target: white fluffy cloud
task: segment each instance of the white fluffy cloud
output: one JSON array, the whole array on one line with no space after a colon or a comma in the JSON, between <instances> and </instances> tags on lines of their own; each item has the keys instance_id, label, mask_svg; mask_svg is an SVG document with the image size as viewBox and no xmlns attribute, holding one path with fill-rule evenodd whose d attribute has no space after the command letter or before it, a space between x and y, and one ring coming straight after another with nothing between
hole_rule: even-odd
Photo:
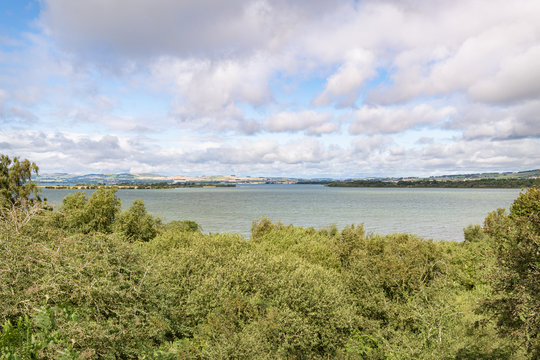
<instances>
[{"instance_id":1,"label":"white fluffy cloud","mask_svg":"<svg viewBox=\"0 0 540 360\"><path fill-rule=\"evenodd\" d=\"M500 65L498 70L493 76L483 79L472 86L469 91L473 98L487 102L500 102L517 101L527 99L536 99L540 97L540 45L536 45L519 54L514 57L503 60Z\"/></svg>"},{"instance_id":2,"label":"white fluffy cloud","mask_svg":"<svg viewBox=\"0 0 540 360\"><path fill-rule=\"evenodd\" d=\"M221 164L248 164L256 162L269 165L290 164L313 163L327 160L330 156L328 152L320 142L314 139L305 139L298 141L292 141L281 144L275 141L270 140L252 141L242 141L235 145L222 145L209 148L203 151L199 151L188 154L189 161L194 163L203 162L215 162Z\"/></svg>"},{"instance_id":3,"label":"white fluffy cloud","mask_svg":"<svg viewBox=\"0 0 540 360\"><path fill-rule=\"evenodd\" d=\"M327 105L335 99L339 106L345 107L353 105L356 101L359 95L359 91L367 80L375 75L374 62L374 56L370 53L364 50L358 49L353 49L346 54L344 63L340 66L336 72L328 78L326 86L323 92L313 100L315 105Z\"/></svg>"},{"instance_id":4,"label":"white fluffy cloud","mask_svg":"<svg viewBox=\"0 0 540 360\"><path fill-rule=\"evenodd\" d=\"M361 109L354 111L352 115L354 119L349 129L352 134L396 133L419 126L423 126L442 122L443 121L456 113L456 109L452 107L445 107L440 109L436 109L427 104L422 104L411 107L397 107L393 108L383 107L362 107Z\"/></svg>"},{"instance_id":5,"label":"white fluffy cloud","mask_svg":"<svg viewBox=\"0 0 540 360\"><path fill-rule=\"evenodd\" d=\"M308 135L318 135L336 132L340 128L336 123L332 121L332 115L328 113L320 113L313 111L303 111L298 113L288 112L282 112L269 116L264 123L264 128L269 131L274 132L290 132L303 131Z\"/></svg>"},{"instance_id":6,"label":"white fluffy cloud","mask_svg":"<svg viewBox=\"0 0 540 360\"><path fill-rule=\"evenodd\" d=\"M540 138L540 100L532 100L506 107L496 108L486 105L479 104L466 107L460 111L459 115L447 124L451 128L462 129L464 138L467 139L488 138L494 140L504 140L529 137L534 138Z\"/></svg>"},{"instance_id":7,"label":"white fluffy cloud","mask_svg":"<svg viewBox=\"0 0 540 360\"><path fill-rule=\"evenodd\" d=\"M458 1L451 4L438 3L431 15L421 9L412 11L417 17L400 16L399 32L395 36L403 42L393 47L394 52L389 60L393 65L392 84L383 84L368 96L371 101L384 104L409 100L419 96L439 96L460 92L472 96L474 100L489 101L503 101L534 97L539 89L522 81L524 72L536 77L540 66L534 60L536 56L535 49L540 40L540 28L536 20L540 15L540 5L533 1L519 1L519 3L474 1ZM511 82L502 87L503 81Z\"/></svg>"}]
</instances>

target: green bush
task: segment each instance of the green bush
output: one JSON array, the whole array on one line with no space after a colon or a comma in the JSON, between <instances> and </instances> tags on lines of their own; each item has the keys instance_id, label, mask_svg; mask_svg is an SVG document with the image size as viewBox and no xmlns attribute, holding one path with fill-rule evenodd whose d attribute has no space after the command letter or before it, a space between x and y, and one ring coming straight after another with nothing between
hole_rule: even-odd
<instances>
[{"instance_id":1,"label":"green bush","mask_svg":"<svg viewBox=\"0 0 540 360\"><path fill-rule=\"evenodd\" d=\"M540 280L540 189L532 188L521 193L519 197L514 201L509 215L504 211L500 210L489 214L485 221L484 230L492 239L496 259L490 278L494 291L485 304L496 315L498 320L497 324L501 334L505 336L516 338L532 357L540 357Z\"/></svg>"},{"instance_id":2,"label":"green bush","mask_svg":"<svg viewBox=\"0 0 540 360\"><path fill-rule=\"evenodd\" d=\"M155 218L147 212L143 200L135 200L128 210L123 211L115 220L114 225L114 231L130 241L148 241L152 239L156 236L160 223L160 220Z\"/></svg>"},{"instance_id":3,"label":"green bush","mask_svg":"<svg viewBox=\"0 0 540 360\"><path fill-rule=\"evenodd\" d=\"M67 196L63 200L60 212L63 218L58 220L67 229L73 232L78 232L87 233L94 232L111 233L113 229L113 224L121 209L121 204L116 195L116 189L111 189L99 188L87 199L85 193L81 192L77 192Z\"/></svg>"},{"instance_id":4,"label":"green bush","mask_svg":"<svg viewBox=\"0 0 540 360\"><path fill-rule=\"evenodd\" d=\"M58 328L57 319L61 317L65 319L72 320L76 318L68 312L57 307L42 306L34 310L32 316L25 315L19 317L17 321L13 325L9 320L4 323L0 335L0 359L4 360L47 358L52 358L65 360L78 358L79 354L73 350L71 344Z\"/></svg>"},{"instance_id":5,"label":"green bush","mask_svg":"<svg viewBox=\"0 0 540 360\"><path fill-rule=\"evenodd\" d=\"M69 308L76 317L76 321L57 318L58 331L62 338L73 339L72 346L74 351L86 354L88 358L135 358L142 343L151 345L162 342L168 330L167 321L161 318L153 292L153 286L145 275L151 264L136 253L130 244L111 235L95 234L78 234L60 237L49 237L46 233L41 237L29 237L23 234L12 234L4 232L0 238L0 323L16 322L19 317L32 313L34 308L39 308L44 302L51 307Z\"/></svg>"},{"instance_id":6,"label":"green bush","mask_svg":"<svg viewBox=\"0 0 540 360\"><path fill-rule=\"evenodd\" d=\"M538 356L538 237L538 189L522 192L507 215L503 209L489 214L483 227L471 225L464 230L466 242L435 242L407 234L366 234L362 225L318 230L274 223L264 217L253 223L251 239L235 234L203 234L197 223L187 220L163 224L146 212L143 201L136 201L122 213L115 190L99 189L88 198L81 192L66 197L59 211L41 210L35 213L28 207L17 207L19 219L28 219L13 226L6 217L0 223L0 324L4 324L0 337L0 358L171 359L179 358L208 359L242 358L260 359L532 359Z\"/></svg>"},{"instance_id":7,"label":"green bush","mask_svg":"<svg viewBox=\"0 0 540 360\"><path fill-rule=\"evenodd\" d=\"M162 308L167 310L176 338L192 338L183 348L190 356L204 358L234 358L285 357L289 356L315 358L335 354L348 338L349 331L357 325L353 302L340 280L338 273L308 262L293 254L276 254L262 250L257 243L247 242L242 237L233 235L203 235L199 233L180 232L173 235L165 233L159 235L145 246L143 252L156 264L148 275L157 286L156 291L162 298Z\"/></svg>"}]
</instances>

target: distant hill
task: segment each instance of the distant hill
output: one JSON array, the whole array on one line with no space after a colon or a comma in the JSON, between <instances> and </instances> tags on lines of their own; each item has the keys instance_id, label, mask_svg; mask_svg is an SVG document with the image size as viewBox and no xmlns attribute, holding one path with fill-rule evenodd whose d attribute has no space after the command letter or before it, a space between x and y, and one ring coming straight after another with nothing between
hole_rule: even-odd
<instances>
[{"instance_id":1,"label":"distant hill","mask_svg":"<svg viewBox=\"0 0 540 360\"><path fill-rule=\"evenodd\" d=\"M277 183L297 183L298 179L278 177L280 178L262 177L245 177L232 175L226 176L201 176L197 177L187 176L166 176L155 174L132 174L128 173L112 174L79 174L57 173L52 173L48 174L40 174L34 180L39 186L53 186L86 185L103 184L107 185L120 184L139 184L174 183L220 184L254 184Z\"/></svg>"},{"instance_id":2,"label":"distant hill","mask_svg":"<svg viewBox=\"0 0 540 360\"><path fill-rule=\"evenodd\" d=\"M389 187L412 188L520 188L538 185L540 181L540 170L530 170L519 172L489 173L451 175L423 178L410 177L406 178L357 179L350 179L342 181L335 181L328 184L331 187Z\"/></svg>"},{"instance_id":3,"label":"distant hill","mask_svg":"<svg viewBox=\"0 0 540 360\"><path fill-rule=\"evenodd\" d=\"M35 178L35 182L39 185L65 185L88 184L114 184L127 182L131 183L132 182L157 182L161 176L157 175L155 176L140 176L136 174L123 173L117 174L78 174L56 173L50 174L40 174Z\"/></svg>"},{"instance_id":4,"label":"distant hill","mask_svg":"<svg viewBox=\"0 0 540 360\"><path fill-rule=\"evenodd\" d=\"M444 180L463 180L486 179L525 179L538 178L540 173L540 168L535 170L529 170L517 172L486 173L469 174L451 175L446 175L434 177L430 177L429 179Z\"/></svg>"},{"instance_id":5,"label":"distant hill","mask_svg":"<svg viewBox=\"0 0 540 360\"><path fill-rule=\"evenodd\" d=\"M144 184L164 182L169 183L185 183L189 182L198 183L246 184L247 183L255 184L276 183L308 183L327 184L336 181L332 179L309 179L289 178L281 177L277 178L267 177L244 177L232 175L228 176L202 176L198 177L182 176L165 176L157 174L133 174L129 173L109 174L78 174L56 173L38 175L34 180L40 186L57 185L98 184L105 184L107 185L125 183L138 184ZM489 179L533 179L539 177L540 169L515 172L486 173L447 175L425 178L410 177L406 178L351 179L345 180L345 182L363 180L361 181L386 182L409 181L429 180L434 181L461 181Z\"/></svg>"}]
</instances>

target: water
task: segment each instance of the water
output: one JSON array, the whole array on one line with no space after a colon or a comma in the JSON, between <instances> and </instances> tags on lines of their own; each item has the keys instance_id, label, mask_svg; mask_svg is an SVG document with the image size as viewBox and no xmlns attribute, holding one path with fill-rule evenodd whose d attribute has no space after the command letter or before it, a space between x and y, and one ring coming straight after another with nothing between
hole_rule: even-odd
<instances>
[{"instance_id":1,"label":"water","mask_svg":"<svg viewBox=\"0 0 540 360\"><path fill-rule=\"evenodd\" d=\"M481 224L488 213L498 208L508 208L519 193L520 189L440 189L332 188L319 185L240 185L235 188L188 188L141 190L118 190L118 196L122 201L123 208L128 208L134 199L143 199L148 211L166 221L187 219L195 221L202 226L204 232L234 232L249 235L252 221L265 216L275 221L298 226L319 228L335 224L340 229L347 225L364 223L366 230L383 234L398 232L412 233L437 240L463 240L463 228L470 224ZM43 195L54 205L60 205L63 197L75 191L43 189Z\"/></svg>"}]
</instances>

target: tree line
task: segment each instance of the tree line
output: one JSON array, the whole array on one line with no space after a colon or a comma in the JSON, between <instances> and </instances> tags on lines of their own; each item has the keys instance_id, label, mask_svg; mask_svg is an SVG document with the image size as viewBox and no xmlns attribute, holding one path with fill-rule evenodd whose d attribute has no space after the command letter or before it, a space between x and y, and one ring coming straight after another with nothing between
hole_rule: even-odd
<instances>
[{"instance_id":1,"label":"tree line","mask_svg":"<svg viewBox=\"0 0 540 360\"><path fill-rule=\"evenodd\" d=\"M370 187L393 188L524 188L540 184L537 178L524 179L514 178L506 178L502 179L496 178L485 178L487 179L463 180L430 180L426 179L389 181L383 180L357 180L333 182L328 183L327 186L332 187Z\"/></svg>"},{"instance_id":2,"label":"tree line","mask_svg":"<svg viewBox=\"0 0 540 360\"><path fill-rule=\"evenodd\" d=\"M88 190L104 188L113 189L164 189L187 188L217 187L236 187L236 184L208 183L193 183L195 182L178 183L158 182L152 183L130 182L120 182L122 183L110 184L99 183L97 184L87 184L65 185L49 185L44 187L47 189L71 189Z\"/></svg>"}]
</instances>

